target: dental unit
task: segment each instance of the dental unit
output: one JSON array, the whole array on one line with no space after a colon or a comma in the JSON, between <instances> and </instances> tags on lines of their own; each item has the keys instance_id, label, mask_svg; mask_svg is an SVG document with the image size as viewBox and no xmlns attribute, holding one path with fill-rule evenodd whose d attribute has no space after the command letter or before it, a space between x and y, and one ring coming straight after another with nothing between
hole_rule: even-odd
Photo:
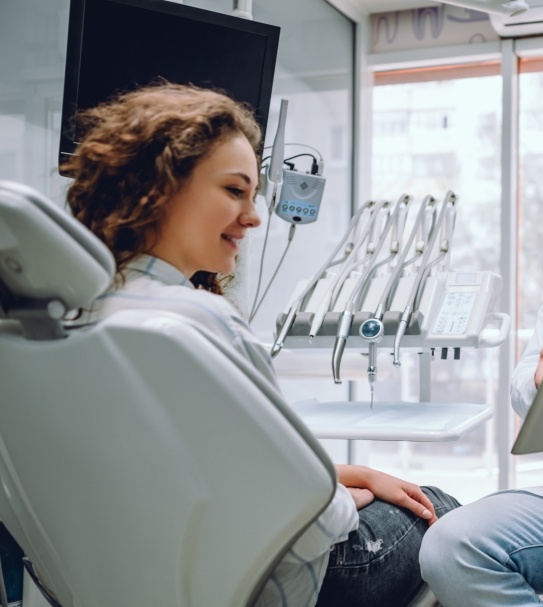
<instances>
[{"instance_id":1,"label":"dental unit","mask_svg":"<svg viewBox=\"0 0 543 607\"><path fill-rule=\"evenodd\" d=\"M331 351L331 374L335 384L341 383L341 362L346 350L368 356L366 372L369 389L369 409L373 410L377 373L377 351L390 351L395 368L401 365L401 347L429 353L438 348L454 348L456 360L462 347L493 347L501 344L507 338L510 322L509 316L493 311L501 289L501 277L489 271L457 271L449 269L456 215L457 195L449 190L439 204L434 196L428 194L419 202L414 202L412 195L402 194L393 207L388 201L370 201L361 206L353 217L346 232L327 260L313 277L299 282L284 312L277 317L277 334L271 350L274 357L284 348L293 353L300 349L322 354ZM408 212L416 206L418 210L410 222Z\"/></svg>"}]
</instances>

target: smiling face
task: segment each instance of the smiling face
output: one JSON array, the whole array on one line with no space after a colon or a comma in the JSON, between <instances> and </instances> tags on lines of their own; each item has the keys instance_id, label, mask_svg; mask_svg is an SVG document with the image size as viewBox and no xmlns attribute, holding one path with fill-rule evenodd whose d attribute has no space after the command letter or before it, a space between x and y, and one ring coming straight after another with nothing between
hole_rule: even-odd
<instances>
[{"instance_id":1,"label":"smiling face","mask_svg":"<svg viewBox=\"0 0 543 607\"><path fill-rule=\"evenodd\" d=\"M244 135L239 134L220 141L207 156L202 159L168 202L162 219L158 227L157 241L149 253L173 265L189 278L197 271L204 271L226 275L234 271L240 242L246 234L248 229L258 226L260 222L254 203L258 182L257 160L250 143Z\"/></svg>"}]
</instances>

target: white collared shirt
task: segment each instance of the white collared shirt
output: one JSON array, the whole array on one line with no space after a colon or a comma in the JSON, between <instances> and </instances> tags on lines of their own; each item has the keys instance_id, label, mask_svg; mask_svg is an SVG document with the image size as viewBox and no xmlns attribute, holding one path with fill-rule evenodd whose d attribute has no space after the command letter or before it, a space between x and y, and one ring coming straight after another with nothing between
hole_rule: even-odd
<instances>
[{"instance_id":1,"label":"white collared shirt","mask_svg":"<svg viewBox=\"0 0 543 607\"><path fill-rule=\"evenodd\" d=\"M520 417L525 417L537 393L534 376L539 360L540 352L543 347L543 304L538 311L535 329L523 354L513 373L510 392L511 396L511 401L513 408Z\"/></svg>"},{"instance_id":2,"label":"white collared shirt","mask_svg":"<svg viewBox=\"0 0 543 607\"><path fill-rule=\"evenodd\" d=\"M159 259L144 254L128 265L124 273L125 281L120 286L111 288L98 298L77 320L69 323L73 326L92 324L121 310L139 308L154 308L179 313L203 325L217 337L224 340L246 358L279 390L269 353L227 299L195 287L178 269ZM297 541L273 572L256 604L259 607L311 607L315 605L320 587L325 574L331 547L336 543L347 539L348 533L358 527L358 514L352 498L345 487L339 485L330 505Z\"/></svg>"}]
</instances>

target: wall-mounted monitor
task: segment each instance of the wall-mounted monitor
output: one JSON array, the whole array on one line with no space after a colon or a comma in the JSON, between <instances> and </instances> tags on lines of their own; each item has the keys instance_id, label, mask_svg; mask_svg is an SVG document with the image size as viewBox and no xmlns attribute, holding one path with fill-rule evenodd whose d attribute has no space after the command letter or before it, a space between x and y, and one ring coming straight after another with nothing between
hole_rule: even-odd
<instances>
[{"instance_id":1,"label":"wall-mounted monitor","mask_svg":"<svg viewBox=\"0 0 543 607\"><path fill-rule=\"evenodd\" d=\"M77 144L77 112L106 100L118 92L131 90L157 80L160 76L174 83L191 83L198 86L218 88L225 91L238 101L248 102L253 108L264 131L267 123L280 31L278 27L163 0L71 0L70 9L59 159L60 165L73 153Z\"/></svg>"}]
</instances>

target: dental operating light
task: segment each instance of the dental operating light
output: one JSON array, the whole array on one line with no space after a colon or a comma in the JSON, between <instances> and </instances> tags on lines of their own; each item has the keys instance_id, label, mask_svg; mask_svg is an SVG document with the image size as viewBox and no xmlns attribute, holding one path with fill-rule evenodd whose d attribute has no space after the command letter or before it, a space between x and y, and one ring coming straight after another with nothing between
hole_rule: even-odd
<instances>
[{"instance_id":1,"label":"dental operating light","mask_svg":"<svg viewBox=\"0 0 543 607\"><path fill-rule=\"evenodd\" d=\"M442 4L448 4L482 12L511 17L522 14L529 9L529 5L523 0L465 0L447 0L446 2L442 2Z\"/></svg>"}]
</instances>

